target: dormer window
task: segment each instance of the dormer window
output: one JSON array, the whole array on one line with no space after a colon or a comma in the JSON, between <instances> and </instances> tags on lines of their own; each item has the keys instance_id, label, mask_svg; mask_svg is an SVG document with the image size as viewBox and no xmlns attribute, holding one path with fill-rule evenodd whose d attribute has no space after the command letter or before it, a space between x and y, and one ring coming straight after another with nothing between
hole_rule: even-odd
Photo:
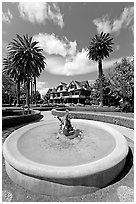
<instances>
[{"instance_id":1,"label":"dormer window","mask_svg":"<svg viewBox=\"0 0 136 204\"><path fill-rule=\"evenodd\" d=\"M75 88L75 86L76 85L72 84L70 86L71 89Z\"/></svg>"},{"instance_id":2,"label":"dormer window","mask_svg":"<svg viewBox=\"0 0 136 204\"><path fill-rule=\"evenodd\" d=\"M63 86L60 86L60 91L64 90L63 89Z\"/></svg>"}]
</instances>

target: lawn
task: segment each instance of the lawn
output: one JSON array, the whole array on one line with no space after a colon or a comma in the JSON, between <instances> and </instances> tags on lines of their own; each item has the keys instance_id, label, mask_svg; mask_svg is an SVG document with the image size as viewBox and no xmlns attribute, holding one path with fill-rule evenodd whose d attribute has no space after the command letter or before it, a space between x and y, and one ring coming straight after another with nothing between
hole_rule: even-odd
<instances>
[{"instance_id":1,"label":"lawn","mask_svg":"<svg viewBox=\"0 0 136 204\"><path fill-rule=\"evenodd\" d=\"M130 118L134 118L134 113L130 113L118 112L98 112L102 114L112 115L116 116L114 115L118 116Z\"/></svg>"}]
</instances>

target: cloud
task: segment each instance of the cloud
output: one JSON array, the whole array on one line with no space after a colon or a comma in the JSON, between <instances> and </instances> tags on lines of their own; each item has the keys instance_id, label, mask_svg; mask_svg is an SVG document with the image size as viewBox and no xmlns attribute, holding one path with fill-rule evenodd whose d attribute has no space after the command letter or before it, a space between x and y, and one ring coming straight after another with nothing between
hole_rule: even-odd
<instances>
[{"instance_id":1,"label":"cloud","mask_svg":"<svg viewBox=\"0 0 136 204\"><path fill-rule=\"evenodd\" d=\"M97 29L98 33L103 32L114 33L119 34L121 29L123 28L127 28L130 24L134 18L134 7L127 7L129 8L124 8L123 12L122 13L119 18L113 19L113 21L110 20L108 15L101 17L103 18L94 19L93 22L97 27Z\"/></svg>"},{"instance_id":2,"label":"cloud","mask_svg":"<svg viewBox=\"0 0 136 204\"><path fill-rule=\"evenodd\" d=\"M7 12L2 12L2 21L6 23L10 23L12 18L13 18L13 16L8 8Z\"/></svg>"},{"instance_id":3,"label":"cloud","mask_svg":"<svg viewBox=\"0 0 136 204\"><path fill-rule=\"evenodd\" d=\"M51 10L51 6L49 4L48 9L48 14L49 18L53 20L54 22L54 23L58 24L61 28L64 26L63 17L61 13L60 14L60 10L57 4L58 3L53 3L52 6L55 12L55 13Z\"/></svg>"},{"instance_id":4,"label":"cloud","mask_svg":"<svg viewBox=\"0 0 136 204\"><path fill-rule=\"evenodd\" d=\"M62 57L53 57L55 56L48 57L47 65L46 70L48 72L52 74L61 75L71 76L74 75L78 75L90 73L98 71L98 66L97 62L90 60L87 57L87 53L83 48L81 52L80 52L70 61L67 59L64 60ZM108 60L104 60L103 63L103 68L104 70L112 67L114 63L121 60L121 58L117 58L117 59Z\"/></svg>"},{"instance_id":5,"label":"cloud","mask_svg":"<svg viewBox=\"0 0 136 204\"><path fill-rule=\"evenodd\" d=\"M116 45L115 49L117 52L120 48L120 45Z\"/></svg>"},{"instance_id":6,"label":"cloud","mask_svg":"<svg viewBox=\"0 0 136 204\"><path fill-rule=\"evenodd\" d=\"M54 54L55 55L59 55L64 57L69 56L73 57L71 56L75 55L76 51L77 44L76 41L72 42L67 39L66 37L62 39L60 39L54 34L48 35L50 34L44 33L46 34L39 33L39 34L34 36L34 40L38 41L39 42L39 46L42 47L43 50L50 55Z\"/></svg>"},{"instance_id":7,"label":"cloud","mask_svg":"<svg viewBox=\"0 0 136 204\"><path fill-rule=\"evenodd\" d=\"M99 33L103 32L102 31L106 33L111 33L111 26L112 26L110 21L108 15L105 16L100 19L101 18L95 19L94 18L93 22L97 27L98 34Z\"/></svg>"},{"instance_id":8,"label":"cloud","mask_svg":"<svg viewBox=\"0 0 136 204\"><path fill-rule=\"evenodd\" d=\"M40 34L34 36L34 40L38 41L40 43L37 45L43 49L47 58L47 64L46 71L53 74L60 75L64 75L68 76L73 75L77 75L84 74L92 72L97 71L97 62L88 59L87 55L87 51L83 48L81 51L77 50L77 45L76 41L73 42L68 40L66 37L61 38L63 39L58 38L54 33L50 35L46 33L38 33ZM118 60L119 59L115 59L110 61L106 60L103 63L104 70L105 69L111 67L116 60Z\"/></svg>"},{"instance_id":9,"label":"cloud","mask_svg":"<svg viewBox=\"0 0 136 204\"><path fill-rule=\"evenodd\" d=\"M61 13L57 3L38 2L32 2L34 3L28 2L20 2L18 6L19 11L22 18L29 21L33 23L40 23L45 24L46 22L46 20L51 20L56 24L62 28L64 26L63 17Z\"/></svg>"},{"instance_id":10,"label":"cloud","mask_svg":"<svg viewBox=\"0 0 136 204\"><path fill-rule=\"evenodd\" d=\"M47 92L49 88L47 87L47 83L45 82L39 82L41 81L37 82L37 89L40 93L41 95L45 95Z\"/></svg>"},{"instance_id":11,"label":"cloud","mask_svg":"<svg viewBox=\"0 0 136 204\"><path fill-rule=\"evenodd\" d=\"M131 28L130 29L134 35L134 25L133 25L129 27Z\"/></svg>"},{"instance_id":12,"label":"cloud","mask_svg":"<svg viewBox=\"0 0 136 204\"><path fill-rule=\"evenodd\" d=\"M6 57L7 56L8 48L7 50L8 42L4 41L2 41L2 59Z\"/></svg>"},{"instance_id":13,"label":"cloud","mask_svg":"<svg viewBox=\"0 0 136 204\"><path fill-rule=\"evenodd\" d=\"M41 3L43 2L36 3L38 2L33 3L27 2L20 2L18 6L18 7L21 17L27 20L28 20L33 23L36 22L40 23L44 22L45 19L48 18L47 13L47 3Z\"/></svg>"}]
</instances>

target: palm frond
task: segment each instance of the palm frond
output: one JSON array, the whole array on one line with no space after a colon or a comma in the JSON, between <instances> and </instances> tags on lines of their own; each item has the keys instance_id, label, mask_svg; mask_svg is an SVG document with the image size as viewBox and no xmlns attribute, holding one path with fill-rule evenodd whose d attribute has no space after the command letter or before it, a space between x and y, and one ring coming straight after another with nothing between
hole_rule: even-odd
<instances>
[{"instance_id":1,"label":"palm frond","mask_svg":"<svg viewBox=\"0 0 136 204\"><path fill-rule=\"evenodd\" d=\"M110 37L109 33L103 33L103 32L99 35L95 35L95 37L93 37L89 45L88 50L88 55L89 59L91 59L97 61L101 58L102 59L109 57L109 53L113 51L112 46L114 43L112 42L113 38Z\"/></svg>"}]
</instances>

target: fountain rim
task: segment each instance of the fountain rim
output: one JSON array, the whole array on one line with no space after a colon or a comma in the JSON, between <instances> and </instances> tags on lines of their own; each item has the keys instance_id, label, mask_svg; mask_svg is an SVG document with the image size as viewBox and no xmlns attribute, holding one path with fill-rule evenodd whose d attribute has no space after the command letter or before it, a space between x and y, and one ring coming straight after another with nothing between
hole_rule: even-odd
<instances>
[{"instance_id":1,"label":"fountain rim","mask_svg":"<svg viewBox=\"0 0 136 204\"><path fill-rule=\"evenodd\" d=\"M81 177L101 172L113 167L119 163L124 159L125 159L128 153L128 147L127 142L124 136L119 132L113 128L102 122L82 119L71 119L75 122L78 122L89 123L103 129L108 132L110 133L110 135L114 137L116 144L115 148L114 149L111 153L100 159L92 162L80 165L74 166L54 166L43 164L38 163L28 159L22 155L19 151L17 147L17 144L18 140L21 136L23 134L31 129L36 128L34 127L45 125L52 124L54 123L46 123L43 121L40 123L34 123L23 127L13 132L6 140L3 145L3 154L5 158L6 162L18 171L22 172L22 173L30 175L35 176L50 178L72 178ZM9 151L8 145L12 145L12 149L15 151ZM17 139L13 141L14 137L15 138Z\"/></svg>"}]
</instances>

